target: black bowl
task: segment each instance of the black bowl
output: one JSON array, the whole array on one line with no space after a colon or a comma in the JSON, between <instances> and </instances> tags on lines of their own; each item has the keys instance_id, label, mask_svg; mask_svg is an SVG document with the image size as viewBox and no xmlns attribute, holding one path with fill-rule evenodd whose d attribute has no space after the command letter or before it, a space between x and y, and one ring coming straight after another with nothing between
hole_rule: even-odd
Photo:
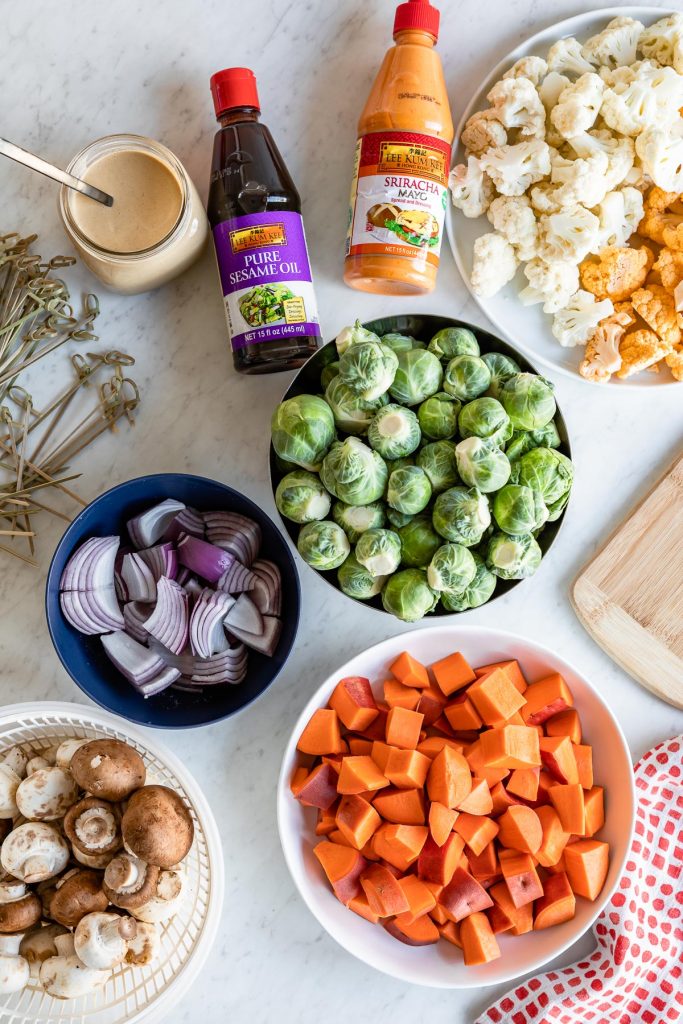
<instances>
[{"instance_id":1,"label":"black bowl","mask_svg":"<svg viewBox=\"0 0 683 1024\"><path fill-rule=\"evenodd\" d=\"M281 671L292 649L298 628L300 604L300 586L295 563L287 543L273 522L256 503L227 485L197 476L169 473L137 478L121 484L102 494L87 506L68 527L57 547L48 572L46 588L46 610L49 632L56 651L64 667L81 690L102 707L131 721L148 726L170 729L200 726L227 718L247 706L269 687ZM282 578L282 634L273 658L250 651L247 678L241 684L212 686L197 694L171 689L146 699L123 677L106 655L98 636L84 636L67 622L60 607L59 584L66 562L79 545L92 536L127 535L126 521L166 498L175 498L202 511L222 509L245 515L259 523L262 533L261 555L278 565Z\"/></svg>"},{"instance_id":2,"label":"black bowl","mask_svg":"<svg viewBox=\"0 0 683 1024\"><path fill-rule=\"evenodd\" d=\"M380 318L363 323L363 327L381 336L395 331L427 342L438 331L445 328L462 327L471 330L476 336L482 352L500 352L514 359L522 371L540 374L538 369L514 347L483 328L457 319L433 315L407 314ZM324 367L337 359L335 342L331 341L319 349L300 370L282 400L302 394L320 394L320 374ZM564 512L558 520L547 524L538 537L538 542L545 558L559 531L564 517ZM572 458L565 420L558 406L555 420L561 440L559 451L567 457ZM270 444L270 471L273 494L285 473L279 468L276 453ZM493 595L488 604L526 580L499 580ZM281 521L295 547L300 525L281 516ZM336 570L328 571L313 570L341 593ZM342 595L355 603L374 608L387 614L382 606L380 595L365 602ZM452 613L438 607L428 618L436 616L461 615L466 612Z\"/></svg>"}]
</instances>

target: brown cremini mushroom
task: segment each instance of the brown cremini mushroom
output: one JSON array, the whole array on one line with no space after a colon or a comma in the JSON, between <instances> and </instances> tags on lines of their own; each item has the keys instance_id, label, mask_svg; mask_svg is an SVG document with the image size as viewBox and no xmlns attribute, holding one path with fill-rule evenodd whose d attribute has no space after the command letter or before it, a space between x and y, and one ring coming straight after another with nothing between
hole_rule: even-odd
<instances>
[{"instance_id":1,"label":"brown cremini mushroom","mask_svg":"<svg viewBox=\"0 0 683 1024\"><path fill-rule=\"evenodd\" d=\"M119 802L144 785L146 774L144 763L138 752L126 743L116 739L97 739L86 743L77 749L70 762L70 770L78 785L92 795L110 801Z\"/></svg>"},{"instance_id":2,"label":"brown cremini mushroom","mask_svg":"<svg viewBox=\"0 0 683 1024\"><path fill-rule=\"evenodd\" d=\"M31 928L42 918L42 907L40 899L35 893L28 891L23 886L24 894L17 898L0 903L0 934L22 933Z\"/></svg>"},{"instance_id":3,"label":"brown cremini mushroom","mask_svg":"<svg viewBox=\"0 0 683 1024\"><path fill-rule=\"evenodd\" d=\"M87 797L70 808L64 819L63 826L65 834L73 846L83 853L96 855L112 853L119 849L122 844L120 829L120 813L117 807L109 802L98 797Z\"/></svg>"},{"instance_id":4,"label":"brown cremini mushroom","mask_svg":"<svg viewBox=\"0 0 683 1024\"><path fill-rule=\"evenodd\" d=\"M106 911L109 901L102 888L102 875L88 869L74 869L60 879L54 892L49 901L49 916L58 923L70 928L76 927L82 918L90 913Z\"/></svg>"},{"instance_id":5,"label":"brown cremini mushroom","mask_svg":"<svg viewBox=\"0 0 683 1024\"><path fill-rule=\"evenodd\" d=\"M141 788L131 796L122 819L122 833L125 846L137 857L146 862L164 868L172 867L183 860L192 846L194 830L191 814L179 794L166 787L153 785Z\"/></svg>"},{"instance_id":6,"label":"brown cremini mushroom","mask_svg":"<svg viewBox=\"0 0 683 1024\"><path fill-rule=\"evenodd\" d=\"M114 906L127 910L132 910L141 906L148 902L156 891L159 870L157 866L148 864L132 855L124 852L114 857L106 867L102 887L107 898Z\"/></svg>"}]
</instances>

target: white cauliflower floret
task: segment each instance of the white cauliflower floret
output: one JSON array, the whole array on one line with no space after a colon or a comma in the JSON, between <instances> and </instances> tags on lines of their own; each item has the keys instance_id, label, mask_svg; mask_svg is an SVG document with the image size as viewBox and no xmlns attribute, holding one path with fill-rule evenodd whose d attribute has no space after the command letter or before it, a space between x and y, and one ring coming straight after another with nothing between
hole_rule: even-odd
<instances>
[{"instance_id":1,"label":"white cauliflower floret","mask_svg":"<svg viewBox=\"0 0 683 1024\"><path fill-rule=\"evenodd\" d=\"M471 278L471 285L474 293L478 296L484 298L492 297L514 277L518 266L518 261L512 246L503 236L494 231L481 236L475 240Z\"/></svg>"},{"instance_id":2,"label":"white cauliflower floret","mask_svg":"<svg viewBox=\"0 0 683 1024\"><path fill-rule=\"evenodd\" d=\"M532 207L536 210L538 214L548 214L557 212L562 208L557 198L557 193L560 186L554 186L548 181L542 181L531 188L529 194Z\"/></svg>"},{"instance_id":3,"label":"white cauliflower floret","mask_svg":"<svg viewBox=\"0 0 683 1024\"><path fill-rule=\"evenodd\" d=\"M469 153L478 156L489 148L506 144L507 140L507 131L498 119L495 111L488 109L487 110L475 112L467 121L460 138L461 143Z\"/></svg>"},{"instance_id":4,"label":"white cauliflower floret","mask_svg":"<svg viewBox=\"0 0 683 1024\"><path fill-rule=\"evenodd\" d=\"M479 159L474 156L469 156L467 163L455 166L451 171L449 177L449 184L453 205L462 211L467 218L476 218L485 213L494 195L493 182L482 172Z\"/></svg>"},{"instance_id":5,"label":"white cauliflower floret","mask_svg":"<svg viewBox=\"0 0 683 1024\"><path fill-rule=\"evenodd\" d=\"M530 260L535 254L538 238L538 224L529 199L525 196L515 197L501 196L494 199L490 204L487 215L495 230L514 246L519 259L523 261Z\"/></svg>"},{"instance_id":6,"label":"white cauliflower floret","mask_svg":"<svg viewBox=\"0 0 683 1024\"><path fill-rule=\"evenodd\" d=\"M683 104L683 77L670 67L657 67L648 62L644 62L631 82L619 81L605 90L600 113L608 127L624 135L635 136L650 126L664 126L677 119L679 109Z\"/></svg>"},{"instance_id":7,"label":"white cauliflower floret","mask_svg":"<svg viewBox=\"0 0 683 1024\"><path fill-rule=\"evenodd\" d=\"M507 145L488 150L480 159L481 167L490 177L499 193L510 196L520 196L533 184L543 179L550 171L550 149L544 141L535 139L513 145Z\"/></svg>"},{"instance_id":8,"label":"white cauliflower floret","mask_svg":"<svg viewBox=\"0 0 683 1024\"><path fill-rule=\"evenodd\" d=\"M563 74L577 76L596 70L593 62L587 59L582 55L580 43L574 37L568 37L557 41L550 49L547 56L548 71L556 71Z\"/></svg>"},{"instance_id":9,"label":"white cauliflower floret","mask_svg":"<svg viewBox=\"0 0 683 1024\"><path fill-rule=\"evenodd\" d=\"M538 251L539 256L549 262L559 259L580 262L588 253L598 251L600 225L598 217L580 205L574 205L563 208L558 212L542 216L540 220L540 231Z\"/></svg>"},{"instance_id":10,"label":"white cauliflower floret","mask_svg":"<svg viewBox=\"0 0 683 1024\"><path fill-rule=\"evenodd\" d=\"M611 20L603 31L588 39L581 51L585 58L597 64L611 68L615 68L633 64L636 59L636 52L639 38L644 27L642 23L629 17L618 17Z\"/></svg>"},{"instance_id":11,"label":"white cauliflower floret","mask_svg":"<svg viewBox=\"0 0 683 1024\"><path fill-rule=\"evenodd\" d=\"M585 73L576 82L566 87L560 95L557 104L550 113L551 122L564 139L568 139L590 129L594 124L600 110L605 86L601 78L596 73Z\"/></svg>"},{"instance_id":12,"label":"white cauliflower floret","mask_svg":"<svg viewBox=\"0 0 683 1024\"><path fill-rule=\"evenodd\" d=\"M521 137L543 138L545 134L545 110L532 81L527 78L520 77L503 79L492 88L487 97L498 119L507 129L519 128Z\"/></svg>"},{"instance_id":13,"label":"white cauliflower floret","mask_svg":"<svg viewBox=\"0 0 683 1024\"><path fill-rule=\"evenodd\" d=\"M649 127L640 134L636 141L636 150L644 170L652 179L655 184L666 192L683 192L683 118L679 118L676 123L663 127Z\"/></svg>"},{"instance_id":14,"label":"white cauliflower floret","mask_svg":"<svg viewBox=\"0 0 683 1024\"><path fill-rule=\"evenodd\" d=\"M553 334L563 347L572 347L586 344L592 336L601 320L613 314L614 308L612 301L608 299L597 302L592 293L579 289L571 298L566 307L558 311L554 317L552 329Z\"/></svg>"},{"instance_id":15,"label":"white cauliflower floret","mask_svg":"<svg viewBox=\"0 0 683 1024\"><path fill-rule=\"evenodd\" d=\"M678 73L683 74L683 14L675 13L656 22L643 31L639 43L640 49L644 55L657 61L661 64L672 66Z\"/></svg>"},{"instance_id":16,"label":"white cauliflower floret","mask_svg":"<svg viewBox=\"0 0 683 1024\"><path fill-rule=\"evenodd\" d=\"M609 161L605 175L605 190L609 191L624 181L631 170L635 159L635 147L631 138L616 136L606 129L596 129L592 131L583 133L568 140L570 145L579 158L589 158L598 153L604 153Z\"/></svg>"},{"instance_id":17,"label":"white cauliflower floret","mask_svg":"<svg viewBox=\"0 0 683 1024\"><path fill-rule=\"evenodd\" d=\"M592 211L598 218L600 223L598 252L609 246L623 247L633 233L635 233L642 217L644 204L642 193L636 188L628 186L621 189L608 192L600 204Z\"/></svg>"},{"instance_id":18,"label":"white cauliflower floret","mask_svg":"<svg viewBox=\"0 0 683 1024\"><path fill-rule=\"evenodd\" d=\"M529 283L518 295L523 305L542 303L544 312L552 314L565 306L579 287L579 270L577 264L572 261L558 260L547 262L539 258L534 258L527 263L524 269L524 273Z\"/></svg>"},{"instance_id":19,"label":"white cauliflower floret","mask_svg":"<svg viewBox=\"0 0 683 1024\"><path fill-rule=\"evenodd\" d=\"M548 69L546 61L540 57L531 55L519 59L507 70L503 76L504 79L511 79L523 77L529 79L537 87L543 78L546 76Z\"/></svg>"},{"instance_id":20,"label":"white cauliflower floret","mask_svg":"<svg viewBox=\"0 0 683 1024\"><path fill-rule=\"evenodd\" d=\"M554 156L551 161L551 184L560 186L552 197L563 207L569 205L580 204L589 207L597 205L604 197L608 190L605 179L609 161L605 153L597 152L586 158L566 159L559 155Z\"/></svg>"},{"instance_id":21,"label":"white cauliflower floret","mask_svg":"<svg viewBox=\"0 0 683 1024\"><path fill-rule=\"evenodd\" d=\"M572 82L569 78L555 71L550 71L538 88L538 92L542 102L547 112L550 112L557 102L561 93Z\"/></svg>"}]
</instances>

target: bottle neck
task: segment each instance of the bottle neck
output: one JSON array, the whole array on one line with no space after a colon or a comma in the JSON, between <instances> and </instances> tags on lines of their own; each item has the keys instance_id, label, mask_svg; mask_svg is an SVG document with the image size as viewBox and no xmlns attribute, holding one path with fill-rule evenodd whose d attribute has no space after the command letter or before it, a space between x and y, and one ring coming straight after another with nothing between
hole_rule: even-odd
<instances>
[{"instance_id":1,"label":"bottle neck","mask_svg":"<svg viewBox=\"0 0 683 1024\"><path fill-rule=\"evenodd\" d=\"M429 48L433 48L436 42L435 38L429 33L421 30L411 29L408 29L397 32L394 36L395 45L402 45L406 44L419 45Z\"/></svg>"},{"instance_id":2,"label":"bottle neck","mask_svg":"<svg viewBox=\"0 0 683 1024\"><path fill-rule=\"evenodd\" d=\"M257 108L251 107L240 107L224 111L217 119L222 128L238 123L251 122L258 122L260 117L260 112Z\"/></svg>"}]
</instances>

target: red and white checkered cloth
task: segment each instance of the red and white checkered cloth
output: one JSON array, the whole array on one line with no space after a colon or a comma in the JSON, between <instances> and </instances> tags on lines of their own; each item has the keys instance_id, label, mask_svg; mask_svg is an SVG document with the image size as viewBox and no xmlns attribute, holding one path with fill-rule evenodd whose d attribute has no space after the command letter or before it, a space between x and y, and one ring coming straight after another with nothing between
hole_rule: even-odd
<instances>
[{"instance_id":1,"label":"red and white checkered cloth","mask_svg":"<svg viewBox=\"0 0 683 1024\"><path fill-rule=\"evenodd\" d=\"M594 926L598 946L590 957L564 969L549 972L519 985L485 1012L474 1024L676 1024L683 1019L683 735L664 742L649 751L635 767L637 802L634 839L620 884Z\"/></svg>"}]
</instances>

